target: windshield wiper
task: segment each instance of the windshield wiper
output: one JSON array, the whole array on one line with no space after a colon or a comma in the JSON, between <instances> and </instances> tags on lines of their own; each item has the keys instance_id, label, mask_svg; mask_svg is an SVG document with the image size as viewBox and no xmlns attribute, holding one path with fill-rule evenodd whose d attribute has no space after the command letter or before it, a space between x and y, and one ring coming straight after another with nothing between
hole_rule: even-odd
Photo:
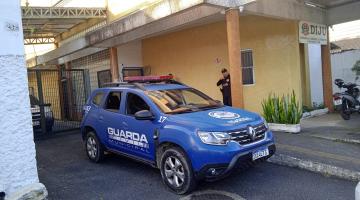
<instances>
[{"instance_id":1,"label":"windshield wiper","mask_svg":"<svg viewBox=\"0 0 360 200\"><path fill-rule=\"evenodd\" d=\"M184 110L174 111L167 112L167 114L173 114L188 113L200 111L200 108L193 105L181 105L180 108L184 108Z\"/></svg>"},{"instance_id":2,"label":"windshield wiper","mask_svg":"<svg viewBox=\"0 0 360 200\"><path fill-rule=\"evenodd\" d=\"M206 110L210 109L224 107L221 105L207 105L209 106L205 106L198 108L202 110Z\"/></svg>"},{"instance_id":3,"label":"windshield wiper","mask_svg":"<svg viewBox=\"0 0 360 200\"><path fill-rule=\"evenodd\" d=\"M176 114L187 113L196 112L194 110L190 109L185 109L187 110L174 111L166 112L166 114Z\"/></svg>"}]
</instances>

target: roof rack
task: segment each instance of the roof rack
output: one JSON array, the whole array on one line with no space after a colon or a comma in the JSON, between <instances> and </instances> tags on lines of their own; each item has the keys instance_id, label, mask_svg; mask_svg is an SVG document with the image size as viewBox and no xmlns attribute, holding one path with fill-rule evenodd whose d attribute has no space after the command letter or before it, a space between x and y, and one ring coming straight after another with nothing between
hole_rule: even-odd
<instances>
[{"instance_id":1,"label":"roof rack","mask_svg":"<svg viewBox=\"0 0 360 200\"><path fill-rule=\"evenodd\" d=\"M143 84L150 83L148 84L154 83L158 83L175 84L182 85L186 86L186 85L178 81L174 80L172 75L169 75L165 76L139 76L125 77L125 81L127 82L111 82L102 84L101 87L111 86L115 87L124 86L131 86L145 91L146 89Z\"/></svg>"},{"instance_id":2,"label":"roof rack","mask_svg":"<svg viewBox=\"0 0 360 200\"><path fill-rule=\"evenodd\" d=\"M137 88L145 91L146 89L142 84L138 83L130 82L131 83L127 82L107 82L109 83L104 83L100 86L103 87L118 87L123 86L127 87L125 86L135 87Z\"/></svg>"}]
</instances>

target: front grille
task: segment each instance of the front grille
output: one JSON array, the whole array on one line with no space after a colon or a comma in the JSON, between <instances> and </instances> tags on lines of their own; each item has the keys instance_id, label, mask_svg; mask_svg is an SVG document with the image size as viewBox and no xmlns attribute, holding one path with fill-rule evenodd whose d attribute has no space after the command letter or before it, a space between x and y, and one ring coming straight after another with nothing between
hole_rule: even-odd
<instances>
[{"instance_id":1,"label":"front grille","mask_svg":"<svg viewBox=\"0 0 360 200\"><path fill-rule=\"evenodd\" d=\"M32 119L34 120L42 118L41 117L41 113L39 112L35 112L37 113L32 113Z\"/></svg>"},{"instance_id":2,"label":"front grille","mask_svg":"<svg viewBox=\"0 0 360 200\"><path fill-rule=\"evenodd\" d=\"M255 132L254 137L251 136L248 131L249 128L248 127L244 128L229 132L230 137L231 135L231 140L235 141L242 145L250 144L250 143L258 141L264 139L267 129L264 123L262 123L251 127L253 128Z\"/></svg>"}]
</instances>

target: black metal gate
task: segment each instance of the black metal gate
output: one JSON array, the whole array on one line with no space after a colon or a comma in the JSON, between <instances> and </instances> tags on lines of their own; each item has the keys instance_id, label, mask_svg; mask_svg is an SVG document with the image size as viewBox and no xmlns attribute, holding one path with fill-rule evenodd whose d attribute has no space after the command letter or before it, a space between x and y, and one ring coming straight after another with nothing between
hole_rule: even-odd
<instances>
[{"instance_id":1,"label":"black metal gate","mask_svg":"<svg viewBox=\"0 0 360 200\"><path fill-rule=\"evenodd\" d=\"M88 71L81 69L66 70L64 69L59 70L55 69L29 69L28 72L29 88L31 108L33 119L33 126L35 135L53 133L71 130L79 128L82 117L82 110L90 91L89 86Z\"/></svg>"}]
</instances>

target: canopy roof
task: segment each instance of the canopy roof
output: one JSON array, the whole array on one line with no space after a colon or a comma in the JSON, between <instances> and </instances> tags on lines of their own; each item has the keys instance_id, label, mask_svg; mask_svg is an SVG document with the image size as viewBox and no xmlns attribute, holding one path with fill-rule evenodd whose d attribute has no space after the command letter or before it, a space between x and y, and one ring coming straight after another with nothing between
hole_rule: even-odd
<instances>
[{"instance_id":1,"label":"canopy roof","mask_svg":"<svg viewBox=\"0 0 360 200\"><path fill-rule=\"evenodd\" d=\"M100 18L106 20L106 15L105 0L91 0L93 1L85 0L22 0L22 13L25 44L53 43L55 37L62 33L67 31L78 24L92 18ZM72 7L75 6L81 6L82 7ZM95 7L88 7L93 6Z\"/></svg>"}]
</instances>

